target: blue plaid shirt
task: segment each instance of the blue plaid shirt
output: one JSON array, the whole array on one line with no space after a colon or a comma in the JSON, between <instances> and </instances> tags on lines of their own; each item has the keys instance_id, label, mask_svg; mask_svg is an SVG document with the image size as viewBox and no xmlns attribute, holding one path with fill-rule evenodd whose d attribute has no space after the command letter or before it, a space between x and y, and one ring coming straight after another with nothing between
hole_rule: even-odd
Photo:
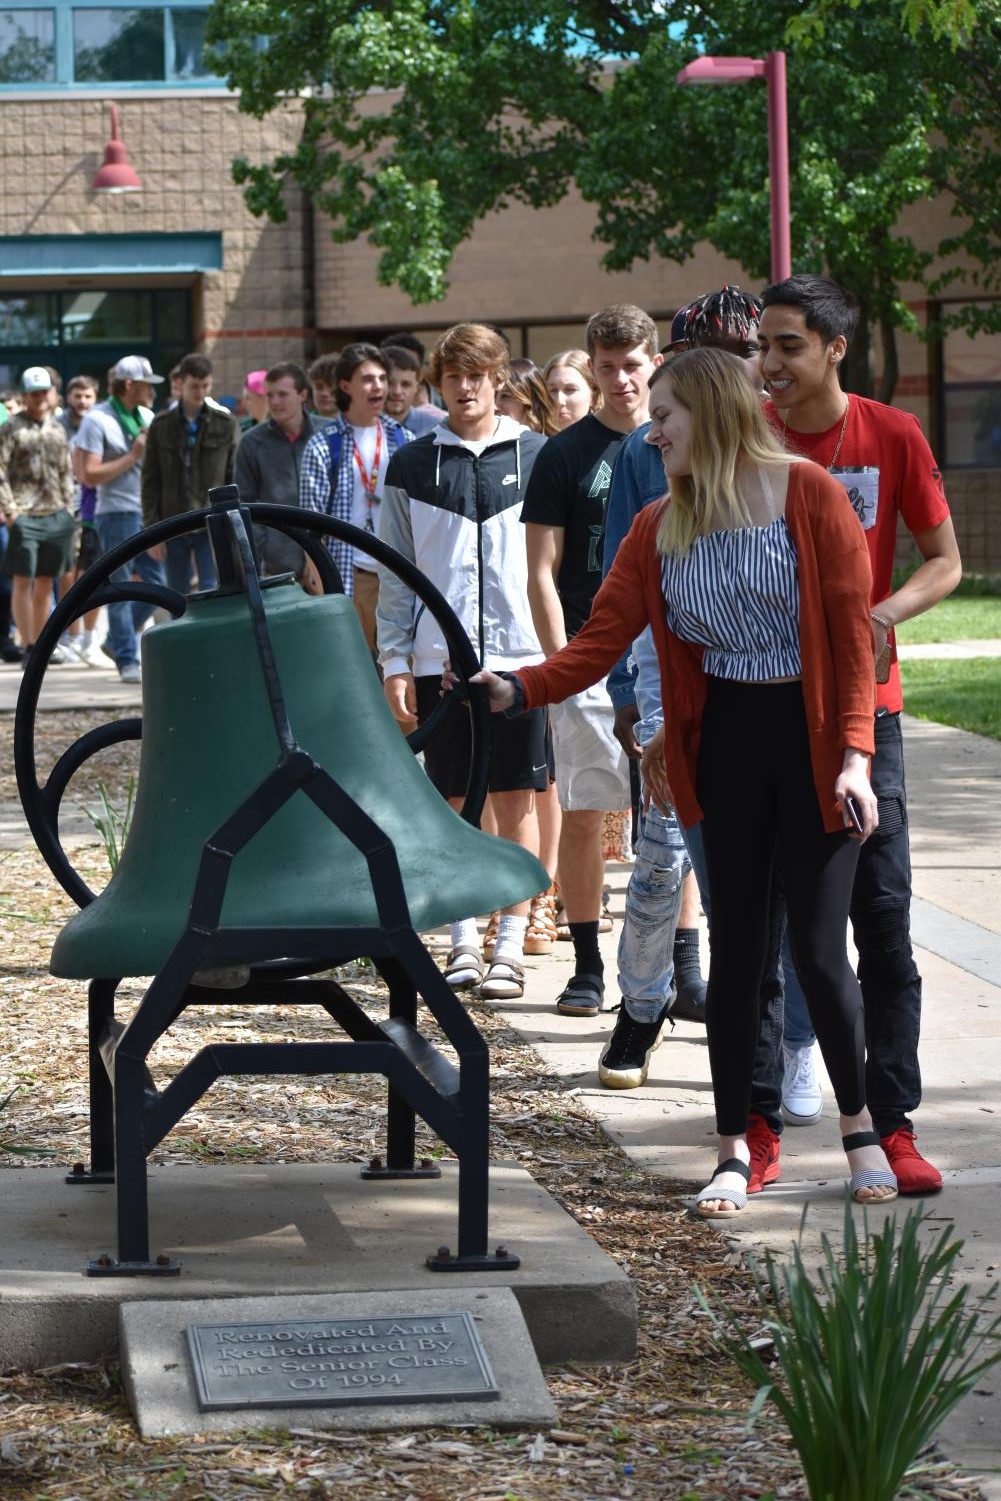
<instances>
[{"instance_id":1,"label":"blue plaid shirt","mask_svg":"<svg viewBox=\"0 0 1001 1501\"><path fill-rule=\"evenodd\" d=\"M328 426L309 440L303 452L300 475L300 507L351 523L354 489L354 442L352 428L342 413ZM323 540L339 573L347 596L353 593L354 545L329 535ZM379 416L386 440L389 458L403 444L412 440L414 435L391 418ZM337 472L331 483L332 447L337 457Z\"/></svg>"}]
</instances>

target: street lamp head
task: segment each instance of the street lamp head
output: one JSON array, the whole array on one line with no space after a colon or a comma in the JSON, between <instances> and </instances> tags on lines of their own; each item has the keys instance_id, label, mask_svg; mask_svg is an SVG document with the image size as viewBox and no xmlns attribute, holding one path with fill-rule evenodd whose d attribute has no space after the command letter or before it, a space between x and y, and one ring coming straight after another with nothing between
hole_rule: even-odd
<instances>
[{"instance_id":1,"label":"street lamp head","mask_svg":"<svg viewBox=\"0 0 1001 1501\"><path fill-rule=\"evenodd\" d=\"M704 84L727 84L765 77L766 71L766 60L748 57L726 56L702 56L682 68L676 75L676 83L681 84L695 83Z\"/></svg>"},{"instance_id":2,"label":"street lamp head","mask_svg":"<svg viewBox=\"0 0 1001 1501\"><path fill-rule=\"evenodd\" d=\"M142 183L129 162L126 148L120 137L117 105L112 104L110 108L111 124L111 136L105 147L104 160L94 177L92 184L93 192L106 195L142 191Z\"/></svg>"}]
</instances>

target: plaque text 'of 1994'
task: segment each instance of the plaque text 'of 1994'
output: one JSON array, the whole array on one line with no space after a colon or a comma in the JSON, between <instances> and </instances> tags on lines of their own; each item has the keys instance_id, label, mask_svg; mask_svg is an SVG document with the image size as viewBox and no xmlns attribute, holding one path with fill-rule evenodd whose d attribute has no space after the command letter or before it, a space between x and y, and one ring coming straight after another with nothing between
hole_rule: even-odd
<instances>
[{"instance_id":1,"label":"plaque text 'of 1994'","mask_svg":"<svg viewBox=\"0 0 1001 1501\"><path fill-rule=\"evenodd\" d=\"M360 1403L373 1405L451 1400L490 1400L499 1397L492 1371L469 1313L381 1318L200 1325L187 1326L187 1336L200 1409L255 1407L334 1406Z\"/></svg>"}]
</instances>

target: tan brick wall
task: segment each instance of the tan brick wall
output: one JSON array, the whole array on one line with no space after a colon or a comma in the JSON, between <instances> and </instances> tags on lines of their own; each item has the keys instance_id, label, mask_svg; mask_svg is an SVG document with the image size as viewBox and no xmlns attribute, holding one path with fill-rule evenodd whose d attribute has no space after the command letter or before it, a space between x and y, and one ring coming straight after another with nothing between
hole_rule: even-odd
<instances>
[{"instance_id":1,"label":"tan brick wall","mask_svg":"<svg viewBox=\"0 0 1001 1501\"><path fill-rule=\"evenodd\" d=\"M332 242L324 215L316 216L317 324L333 345L348 331L445 327L459 320L480 319L504 325L523 322L552 326L570 319L567 328L548 330L533 357L543 359L560 347L581 342L584 324L592 312L610 303L633 302L662 319L703 291L731 281L752 289L756 283L736 265L708 247L684 267L658 259L638 263L629 273L608 273L599 266L602 249L592 238L595 211L574 193L553 209L535 210L517 204L491 215L477 225L469 241L460 247L451 266L449 294L443 302L416 306L398 289L379 287L375 278L378 253L364 241L345 246Z\"/></svg>"},{"instance_id":2,"label":"tan brick wall","mask_svg":"<svg viewBox=\"0 0 1001 1501\"><path fill-rule=\"evenodd\" d=\"M110 131L108 103L97 98L0 99L0 235L99 233L222 232L223 270L205 275L194 305L197 347L214 358L217 392L239 394L245 372L287 358L302 360L312 346L313 330L307 327L302 198L298 191L288 194L289 222L281 227L254 218L245 207L241 190L231 180L230 163L241 152L256 162L294 144L301 126L296 104L260 123L239 114L234 97L128 97L120 103L120 129L132 163L144 186L142 193L113 196L95 194L90 187Z\"/></svg>"}]
</instances>

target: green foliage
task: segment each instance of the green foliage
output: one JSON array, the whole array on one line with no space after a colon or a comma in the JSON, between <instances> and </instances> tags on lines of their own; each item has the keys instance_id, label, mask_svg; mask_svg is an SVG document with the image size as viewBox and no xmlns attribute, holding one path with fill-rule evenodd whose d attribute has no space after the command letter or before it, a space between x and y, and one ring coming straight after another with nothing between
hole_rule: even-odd
<instances>
[{"instance_id":1,"label":"green foliage","mask_svg":"<svg viewBox=\"0 0 1001 1501\"><path fill-rule=\"evenodd\" d=\"M904 661L900 665L906 712L920 718L1001 740L1001 658L980 657L954 660L937 659Z\"/></svg>"},{"instance_id":2,"label":"green foliage","mask_svg":"<svg viewBox=\"0 0 1001 1501\"><path fill-rule=\"evenodd\" d=\"M265 163L234 164L252 210L282 218L286 184L296 182L330 218L335 240L365 236L382 251L377 274L421 303L445 296L450 258L480 218L515 201L539 207L557 202L573 184L596 206L605 265L621 270L654 253L683 263L705 239L763 280L769 272L769 212L765 90L761 84L715 88L675 86L676 71L700 52L759 56L783 47L788 53L793 258L796 270L827 269L855 293L862 309L862 353L877 327L884 343L890 388L895 377L894 330L916 326L899 289L907 281L927 282L932 256L904 227L903 212L948 188L957 193L963 213L946 249L980 265L978 291L994 286L1001 189L996 147L1001 59L1001 0L819 0L805 10L799 0L715 0L711 8L685 0L305 0L290 9L262 0L214 0L207 31L244 111L260 119L298 95L305 116L296 147ZM983 322L984 310L969 306L953 316ZM855 388L867 388L864 357L855 370Z\"/></svg>"},{"instance_id":3,"label":"green foliage","mask_svg":"<svg viewBox=\"0 0 1001 1501\"><path fill-rule=\"evenodd\" d=\"M102 807L98 813L86 807L84 811L101 837L111 871L115 872L128 835L135 803L135 778L131 777L128 783L124 808L120 809L112 804L107 788L102 782L98 786L98 792Z\"/></svg>"},{"instance_id":4,"label":"green foliage","mask_svg":"<svg viewBox=\"0 0 1001 1501\"><path fill-rule=\"evenodd\" d=\"M994 596L953 595L929 610L897 627L896 637L899 644L928 644L1001 639L1001 598Z\"/></svg>"},{"instance_id":5,"label":"green foliage","mask_svg":"<svg viewBox=\"0 0 1001 1501\"><path fill-rule=\"evenodd\" d=\"M751 1415L752 1423L768 1401L782 1416L799 1453L811 1501L894 1501L910 1476L912 1493L919 1454L933 1439L945 1417L1001 1357L1001 1317L987 1318L988 1297L971 1297L966 1286L953 1286L962 1246L945 1227L931 1243L922 1243L922 1211L912 1211L899 1227L891 1216L882 1230L859 1241L852 1206L846 1201L842 1252L839 1256L827 1235L821 1237L822 1268L811 1278L797 1246L791 1264L781 1265L767 1254L759 1287L760 1312L775 1350L775 1367L768 1366L734 1314L700 1298L737 1365L758 1389Z\"/></svg>"}]
</instances>

